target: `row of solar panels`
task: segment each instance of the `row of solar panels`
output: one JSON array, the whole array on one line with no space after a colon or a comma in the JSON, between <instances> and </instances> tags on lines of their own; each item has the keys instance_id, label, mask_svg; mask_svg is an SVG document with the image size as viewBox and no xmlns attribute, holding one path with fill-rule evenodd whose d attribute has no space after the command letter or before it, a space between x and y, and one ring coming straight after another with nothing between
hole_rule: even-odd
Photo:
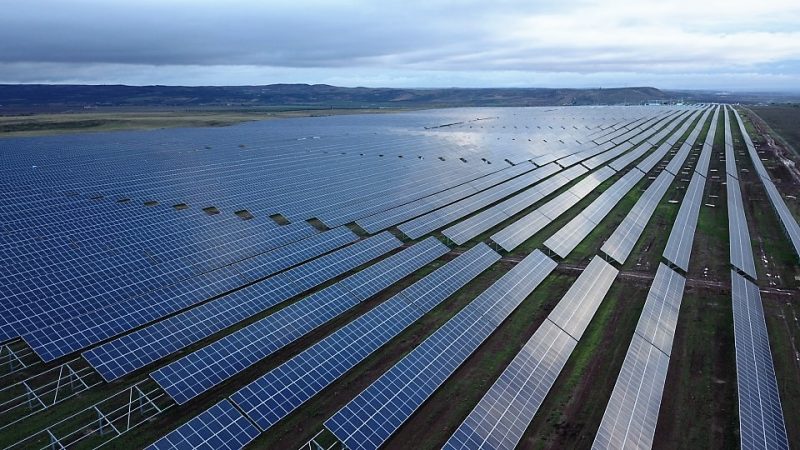
<instances>
[{"instance_id":1,"label":"row of solar panels","mask_svg":"<svg viewBox=\"0 0 800 450\"><path fill-rule=\"evenodd\" d=\"M728 108L725 108L726 169L730 242L730 252L733 312L739 406L740 440L742 448L753 449L785 449L789 448L770 348L768 334L758 286L752 281L757 278L747 221L744 210L736 165ZM742 136L748 135L737 115ZM756 154L753 147L751 158ZM756 169L760 176L763 171Z\"/></svg>"},{"instance_id":2,"label":"row of solar panels","mask_svg":"<svg viewBox=\"0 0 800 450\"><path fill-rule=\"evenodd\" d=\"M729 117L728 108L724 108L725 136L726 187L729 230L730 256L730 263L735 267L753 279L757 278L748 225L745 214L743 201L739 182Z\"/></svg>"},{"instance_id":3,"label":"row of solar panels","mask_svg":"<svg viewBox=\"0 0 800 450\"><path fill-rule=\"evenodd\" d=\"M448 449L477 448L494 449L515 448L582 336L617 275L619 271L600 258L595 257L556 305L547 318L528 341L450 438L444 447ZM376 448L372 445L353 448Z\"/></svg>"},{"instance_id":4,"label":"row of solar panels","mask_svg":"<svg viewBox=\"0 0 800 450\"><path fill-rule=\"evenodd\" d=\"M596 257L543 324L446 444L445 448L512 448L517 444L570 355L617 273L613 267ZM659 344L671 343L668 324L676 322L678 307L666 308L649 298L639 328L640 334ZM658 202L674 176L664 170L637 204L646 205L646 209L655 209L651 205ZM661 265L651 295L667 296L661 280L666 272L675 273ZM635 432L642 415L630 411L631 420L624 420L623 430ZM629 401L628 405L610 404L609 411L623 415L624 408L638 405L623 394ZM584 295L584 304L567 306L577 291ZM636 362L629 362L622 369L629 372L638 369ZM627 230L630 225L624 219L614 234ZM610 433L601 427L596 444ZM635 393L643 386L634 382L629 386ZM608 448L622 448L625 442L617 441ZM641 360L642 352L638 347L632 354ZM695 128L702 129L706 114ZM661 362L662 373L666 377L666 365ZM635 216L641 217L648 214L634 212ZM661 314L668 309L671 317ZM604 270L607 276L597 275ZM697 135L690 135L689 139L694 140ZM615 403L622 403L618 397ZM679 154L676 158L686 158ZM600 282L605 278L607 284Z\"/></svg>"},{"instance_id":5,"label":"row of solar panels","mask_svg":"<svg viewBox=\"0 0 800 450\"><path fill-rule=\"evenodd\" d=\"M660 264L650 288L638 323L594 441L593 448L600 449L623 448L652 448L671 352L672 345L685 284L685 278L665 265ZM663 255L670 262L687 272L701 203L719 115L719 107L716 107L691 180L668 238ZM647 203L640 208L650 212L652 197L662 198L663 193L657 179L649 189L654 192L649 198L647 193L639 200ZM684 145L693 146L698 134L693 133ZM628 226L623 222L612 236L625 231ZM706 115L695 127L695 131L702 129ZM665 170L660 176L674 178L673 174ZM637 203L632 212L639 207Z\"/></svg>"},{"instance_id":6,"label":"row of solar panels","mask_svg":"<svg viewBox=\"0 0 800 450\"><path fill-rule=\"evenodd\" d=\"M737 121L742 136L747 147L747 150L754 167L767 193L768 198L794 249L796 255L800 258L800 226L794 217L772 181L757 152L741 118L734 108L733 113Z\"/></svg>"}]
</instances>

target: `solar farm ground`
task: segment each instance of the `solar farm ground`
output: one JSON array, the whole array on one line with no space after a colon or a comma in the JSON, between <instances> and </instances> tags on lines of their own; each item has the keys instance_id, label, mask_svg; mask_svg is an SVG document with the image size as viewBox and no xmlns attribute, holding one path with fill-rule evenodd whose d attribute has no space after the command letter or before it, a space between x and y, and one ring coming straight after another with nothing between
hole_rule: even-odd
<instances>
[{"instance_id":1,"label":"solar farm ground","mask_svg":"<svg viewBox=\"0 0 800 450\"><path fill-rule=\"evenodd\" d=\"M223 400L369 312L398 300L397 294L451 264L483 242L498 251L501 259L454 292L295 410L249 442L249 448L299 448L316 435L319 444L333 443L333 434L323 429L330 419L442 327L539 249L559 264L463 362L386 437L385 448L440 448L447 442L542 324L559 323L551 314L594 258L604 258L620 271L588 323L532 418L523 422L519 448L588 448L593 445L629 348L655 276L694 173L715 111L719 115L713 140L688 270L668 269L686 277L656 423L651 446L658 448L733 448L742 446L741 438L726 192L725 132L723 108L694 106L677 108L473 109L363 117L371 125L362 130L353 124L361 118L298 119L269 125L251 124L229 130L242 133L236 142L208 144L223 153L199 162L225 165L229 156L239 158L246 148L272 155L272 149L300 145L304 154L327 159L338 151L378 159L393 158L382 167L392 170L400 160L425 171L423 164L442 164L464 179L490 176L500 168L511 168L504 156L519 165L551 155L553 161L570 157L560 153L567 138L602 141L601 135L619 130L625 141L636 137L622 133L643 124L680 130L669 146L667 134L659 137L624 169L613 173L509 252L492 240L495 234L581 187L584 177L567 180L518 211L458 246L448 238L446 229L521 193L521 188L441 220L419 239L410 239L396 226L422 213L413 213L388 228L404 245L385 254L402 255L430 235L449 246L446 253L330 319L179 406L149 377L154 371L181 362L190 354L257 325L290 305L304 304L304 295L296 295L211 334L111 382L105 382L82 357L70 364L83 375L86 389L65 377L59 395L78 394L50 404L48 395L25 395L23 380L36 389L37 374L62 368L80 354L74 351L45 364L20 340L10 340L3 353L13 349L28 367L6 363L8 370L2 378L4 413L0 415L0 447L44 448L56 437L69 447L88 448L107 442L106 448L145 448ZM798 310L800 273L796 252L771 204L732 112L729 121L744 207L788 441L793 448L800 443L800 423L791 418L800 405L800 367ZM545 242L618 185L622 177L660 149L665 152L605 214L564 259L549 251ZM672 159L681 153L684 157L624 263L614 261L600 250ZM799 188L772 159L757 131L745 115L745 125L796 222L800 206L790 193ZM341 215L362 242L372 236L359 226L359 209L379 199L360 200L360 192L339 211L323 204L308 210L317 226ZM215 136L165 130L146 145L169 141L177 153L190 144L201 147ZM295 223L305 210L279 210L254 194L248 198L254 219L237 223L248 226L279 212ZM368 269L378 259L352 266L308 290L318 293ZM114 190L90 186L69 199L71 206L90 202L99 190L109 202ZM14 160L21 148L0 142L0 156L21 168L33 160ZM0 180L10 196L21 193L29 178L9 176ZM218 189L192 191L191 212L205 196L226 195L224 177ZM163 412L141 407L129 386L140 386ZM56 149L56 138L42 141L14 141L16 145ZM136 148L140 133L108 135L111 143L121 139ZM80 140L71 142L66 161L80 161ZM587 165L590 157L612 153L621 140L609 148L578 159L577 164ZM169 162L169 152L163 152L164 170L195 162ZM98 158L99 167L85 170L90 175L117 162ZM114 409L111 423L101 421L95 403L105 414ZM524 137L551 141L541 147L525 143ZM170 208L168 201L154 207L140 206L146 215L155 208ZM51 200L61 195L54 189L38 194ZM214 295L196 304L207 305L227 295ZM91 348L115 341L110 337L86 346ZM481 127L472 118L494 118ZM419 145L422 161L409 157ZM143 323L118 334L142 331ZM233 212L227 204L219 204L223 215ZM397 199L395 208L414 199ZM436 123L450 126L431 132ZM575 122L587 127L567 130ZM224 130L218 140L232 138ZM380 145L395 138L397 145ZM685 140L697 139L682 150ZM633 144L623 155L636 151ZM422 147L432 139L437 145Z\"/></svg>"}]
</instances>

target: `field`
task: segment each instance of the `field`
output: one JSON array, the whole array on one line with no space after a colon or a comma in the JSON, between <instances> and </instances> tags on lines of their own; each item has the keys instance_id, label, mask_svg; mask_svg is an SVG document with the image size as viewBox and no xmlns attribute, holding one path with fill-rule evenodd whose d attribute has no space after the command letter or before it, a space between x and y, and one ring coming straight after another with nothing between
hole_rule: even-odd
<instances>
[{"instance_id":1,"label":"field","mask_svg":"<svg viewBox=\"0 0 800 450\"><path fill-rule=\"evenodd\" d=\"M748 108L766 122L774 132L775 136L783 143L787 144L794 152L795 156L800 156L800 131L797 126L800 119L800 105L782 106L775 105L771 106L754 106Z\"/></svg>"},{"instance_id":2,"label":"field","mask_svg":"<svg viewBox=\"0 0 800 450\"><path fill-rule=\"evenodd\" d=\"M345 109L276 107L245 109L200 108L181 111L159 110L138 110L134 108L111 108L113 112L86 112L51 114L0 115L0 138L9 137L49 136L70 133L98 132L159 129L182 127L218 127L259 120L304 117L317 117L333 115L395 112L398 109L379 109L359 108Z\"/></svg>"},{"instance_id":3,"label":"field","mask_svg":"<svg viewBox=\"0 0 800 450\"><path fill-rule=\"evenodd\" d=\"M519 437L518 449L590 448L601 424L660 263L686 279L652 439L653 448L739 448L740 430L724 151L724 115L719 112L688 270L680 269L663 254L710 129L712 109L692 107L615 107L580 110L587 128L609 126L606 132L566 131L570 120L543 108L415 111L395 124L395 116L349 117L356 110L161 112L0 117L1 136L15 137L93 131L232 126L203 131L203 143L171 134L127 133L130 153L105 150L113 134L74 136L78 141L57 152L55 144L0 139L0 155L10 161L0 177L14 218L3 222L4 244L15 251L20 275L63 264L90 268L115 283L109 287L97 280L95 290L112 293L93 302L90 289L76 303L82 309L67 320L127 314L115 305L131 305L144 312L158 309L138 295L126 303L123 279L136 286L139 281L110 270L118 266L153 274L146 289L165 289L161 307L194 288L203 297L85 346L94 348L186 313L238 297L229 314L254 309L233 324L204 334L190 327L171 339L197 332L197 338L109 383L102 380L92 363L75 350L43 363L26 337L6 340L7 371L0 373L0 448L44 448L57 438L69 448L143 448L373 311L404 298L402 292L483 242L498 252L500 259L408 325L400 329L266 431L259 432L247 448L301 448L312 439L325 446L337 440L323 424L449 322L536 250L541 250L559 265L401 421L382 448L436 449L444 445L545 321L556 321L550 315L593 258L603 258L619 272L533 416ZM735 119L730 124L749 242L754 259L789 446L800 446L800 425L792 413L800 408L800 265L751 162ZM555 155L568 138L580 138L587 153L614 132L625 138L589 156L608 155L621 142L635 139L638 122L671 131L645 146L641 155L578 198L513 250L503 250L492 236L584 185L585 175L564 181L512 214L502 214L489 229L456 246L446 231L516 197L527 187L486 195L537 171L524 172L434 207L442 188L427 190L427 186L495 176L499 168L520 169L532 159ZM314 294L340 288L387 257L400 258L429 236L448 246L446 252L311 327L311 314L286 323L297 336L179 406L150 374L302 305ZM347 256L316 272L299 259L274 273L265 271L277 258L257 259L306 239L340 229L355 231L350 245L364 244L379 233L365 231L370 215L416 203L425 205L387 228L398 244L377 257L334 270ZM798 214L800 186L781 158L796 159L784 148L796 142L787 110L770 107L752 109L769 127L741 107L745 125L790 210ZM562 259L543 243L620 186L620 180L663 147L663 153ZM672 176L623 264L600 249L647 194L654 181L682 151L685 158ZM314 286L262 308L246 306L261 286L295 269L298 283L302 273L314 273ZM37 375L66 368L80 371L82 386L70 377L58 377L71 397L38 403L19 383L26 381L38 392ZM32 323L64 306L45 299ZM412 240L403 225L411 222L427 227L421 237ZM54 284L46 290L71 299L72 289ZM184 268L168 271L175 260L202 274L181 275ZM156 409L138 399L138 387L149 391ZM245 131L235 123L269 118L289 119L250 124ZM292 117L340 116L297 124ZM270 237L297 232L269 248ZM550 142L541 149L525 143L525 138ZM54 248L54 263L35 252ZM308 260L322 259L340 250L330 248ZM276 336L254 341L251 345L268 346ZM394 198L398 189L407 189L409 197ZM5 306L19 294L8 290ZM202 213L212 204L217 214ZM588 156L579 163L593 168Z\"/></svg>"}]
</instances>

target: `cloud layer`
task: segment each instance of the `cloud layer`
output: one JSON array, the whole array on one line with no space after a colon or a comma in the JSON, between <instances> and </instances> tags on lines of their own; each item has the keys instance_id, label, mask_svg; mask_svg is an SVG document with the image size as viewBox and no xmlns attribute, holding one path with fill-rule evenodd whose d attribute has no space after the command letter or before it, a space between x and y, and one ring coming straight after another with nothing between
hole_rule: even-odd
<instances>
[{"instance_id":1,"label":"cloud layer","mask_svg":"<svg viewBox=\"0 0 800 450\"><path fill-rule=\"evenodd\" d=\"M394 86L582 86L650 84L670 88L703 88L775 90L800 88L800 2L779 0L751 1L641 1L597 0L559 2L503 1L282 1L233 0L225 2L173 0L127 2L110 0L32 0L16 4L0 18L0 82L51 82L155 84L259 84L275 82L323 82L342 85Z\"/></svg>"}]
</instances>

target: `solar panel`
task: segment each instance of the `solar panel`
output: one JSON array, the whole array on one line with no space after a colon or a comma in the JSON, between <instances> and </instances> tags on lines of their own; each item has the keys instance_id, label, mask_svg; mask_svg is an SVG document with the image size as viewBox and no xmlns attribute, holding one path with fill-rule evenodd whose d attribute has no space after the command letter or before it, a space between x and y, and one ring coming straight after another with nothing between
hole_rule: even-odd
<instances>
[{"instance_id":1,"label":"solar panel","mask_svg":"<svg viewBox=\"0 0 800 450\"><path fill-rule=\"evenodd\" d=\"M611 186L602 193L590 204L581 213L594 223L599 224L603 219L628 192L639 182L644 178L644 173L636 169L632 169L620 178Z\"/></svg>"},{"instance_id":2,"label":"solar panel","mask_svg":"<svg viewBox=\"0 0 800 450\"><path fill-rule=\"evenodd\" d=\"M771 180L762 178L762 182L768 195L771 204L776 212L782 226L794 249L796 255L800 256L800 226L795 218L789 209L775 186Z\"/></svg>"},{"instance_id":3,"label":"solar panel","mask_svg":"<svg viewBox=\"0 0 800 450\"><path fill-rule=\"evenodd\" d=\"M624 142L615 148L607 152L601 153L581 163L589 169L594 169L619 156L622 155L632 148L635 145L629 142ZM636 133L639 133L638 129Z\"/></svg>"},{"instance_id":4,"label":"solar panel","mask_svg":"<svg viewBox=\"0 0 800 450\"><path fill-rule=\"evenodd\" d=\"M663 256L675 265L687 272L698 218L703 199L703 195L706 179L700 173L695 172L692 177L679 209L676 219L670 232Z\"/></svg>"},{"instance_id":5,"label":"solar panel","mask_svg":"<svg viewBox=\"0 0 800 450\"><path fill-rule=\"evenodd\" d=\"M592 449L651 448L669 363L669 357L638 335L634 335L604 415L592 446Z\"/></svg>"},{"instance_id":6,"label":"solar panel","mask_svg":"<svg viewBox=\"0 0 800 450\"><path fill-rule=\"evenodd\" d=\"M228 400L223 400L160 439L148 447L148 450L169 450L200 449L215 450L224 449L228 450L241 449L258 436L259 432L257 428L238 411L234 407Z\"/></svg>"},{"instance_id":7,"label":"solar panel","mask_svg":"<svg viewBox=\"0 0 800 450\"><path fill-rule=\"evenodd\" d=\"M41 277L23 275L24 282L18 283L17 289L26 290L7 299L7 308L0 317L0 336L15 337L61 321L66 318L88 313L162 288L313 235L317 232L310 225L303 223L289 225L268 231L262 236L240 236L227 242L217 236L213 239L201 239L201 244L187 244L184 250L163 253L155 249L144 252L126 252L103 259L99 258L82 265L63 264L57 268L40 271ZM159 244L169 248L169 244Z\"/></svg>"},{"instance_id":8,"label":"solar panel","mask_svg":"<svg viewBox=\"0 0 800 450\"><path fill-rule=\"evenodd\" d=\"M663 264L659 264L656 274L647 296L643 310L636 328L636 333L656 347L667 356L671 355L671 350L686 279Z\"/></svg>"},{"instance_id":9,"label":"solar panel","mask_svg":"<svg viewBox=\"0 0 800 450\"><path fill-rule=\"evenodd\" d=\"M664 195L674 179L673 175L663 170L637 201L620 224L600 249L621 264L624 264Z\"/></svg>"},{"instance_id":10,"label":"solar panel","mask_svg":"<svg viewBox=\"0 0 800 450\"><path fill-rule=\"evenodd\" d=\"M482 242L407 288L285 363L233 394L231 398L262 430L266 430L315 395L412 324L498 260L500 256Z\"/></svg>"},{"instance_id":11,"label":"solar panel","mask_svg":"<svg viewBox=\"0 0 800 450\"><path fill-rule=\"evenodd\" d=\"M468 448L473 449L509 449L515 447L567 361L577 342L566 333L548 320L545 320L480 401L445 444L443 448L449 450Z\"/></svg>"},{"instance_id":12,"label":"solar panel","mask_svg":"<svg viewBox=\"0 0 800 450\"><path fill-rule=\"evenodd\" d=\"M579 213L565 225L544 242L545 246L562 258L564 258L587 236L594 230L596 224L590 220L582 213Z\"/></svg>"},{"instance_id":13,"label":"solar panel","mask_svg":"<svg viewBox=\"0 0 800 450\"><path fill-rule=\"evenodd\" d=\"M636 167L643 172L646 173L653 169L667 154L679 138L683 136L690 125L703 111L697 110L681 125L681 127L670 135L664 143L663 143L654 151L639 163Z\"/></svg>"},{"instance_id":14,"label":"solar panel","mask_svg":"<svg viewBox=\"0 0 800 450\"><path fill-rule=\"evenodd\" d=\"M732 134L730 123L729 110L728 106L723 108L724 114L724 136L726 173L738 179L738 172L735 158Z\"/></svg>"},{"instance_id":15,"label":"solar panel","mask_svg":"<svg viewBox=\"0 0 800 450\"><path fill-rule=\"evenodd\" d=\"M606 294L610 288L619 271L600 257L594 257L586 268L549 315L548 318L575 339L579 340Z\"/></svg>"},{"instance_id":16,"label":"solar panel","mask_svg":"<svg viewBox=\"0 0 800 450\"><path fill-rule=\"evenodd\" d=\"M647 295L644 307L610 399L592 448L651 448L669 363L670 354L686 279L661 263Z\"/></svg>"},{"instance_id":17,"label":"solar panel","mask_svg":"<svg viewBox=\"0 0 800 450\"><path fill-rule=\"evenodd\" d=\"M694 145L699 134L703 128L706 121L712 110L707 109L703 114L698 122L695 126L690 134L670 161L666 167L665 170L676 176L680 173L681 169Z\"/></svg>"},{"instance_id":18,"label":"solar panel","mask_svg":"<svg viewBox=\"0 0 800 450\"><path fill-rule=\"evenodd\" d=\"M643 176L640 171L633 169L624 175L598 197L579 214L544 242L545 246L560 256L564 258L581 243L614 207Z\"/></svg>"},{"instance_id":19,"label":"solar panel","mask_svg":"<svg viewBox=\"0 0 800 450\"><path fill-rule=\"evenodd\" d=\"M386 441L425 400L430 396L539 284L555 268L557 264L537 250L530 254L394 366L332 417L325 422L325 426L350 450L376 448Z\"/></svg>"},{"instance_id":20,"label":"solar panel","mask_svg":"<svg viewBox=\"0 0 800 450\"><path fill-rule=\"evenodd\" d=\"M739 410L741 447L749 449L789 449L778 389L759 289L755 284L731 270L734 325L734 333L736 352L737 382L739 397Z\"/></svg>"},{"instance_id":21,"label":"solar panel","mask_svg":"<svg viewBox=\"0 0 800 450\"><path fill-rule=\"evenodd\" d=\"M563 192L537 209L538 212L552 220L554 220L578 203L581 199L568 190Z\"/></svg>"},{"instance_id":22,"label":"solar panel","mask_svg":"<svg viewBox=\"0 0 800 450\"><path fill-rule=\"evenodd\" d=\"M614 170L608 167L603 167L588 174L584 178L569 189L569 191L577 197L581 199L585 197L604 182L616 174Z\"/></svg>"},{"instance_id":23,"label":"solar panel","mask_svg":"<svg viewBox=\"0 0 800 450\"><path fill-rule=\"evenodd\" d=\"M182 404L248 367L356 305L448 252L449 248L434 238L428 238L371 266L235 332L150 374L153 379L178 403Z\"/></svg>"},{"instance_id":24,"label":"solar panel","mask_svg":"<svg viewBox=\"0 0 800 450\"><path fill-rule=\"evenodd\" d=\"M622 171L629 165L646 154L647 152L651 150L653 146L648 141L639 145L634 149L611 162L608 166L617 171Z\"/></svg>"},{"instance_id":25,"label":"solar panel","mask_svg":"<svg viewBox=\"0 0 800 450\"><path fill-rule=\"evenodd\" d=\"M757 278L756 270L751 245L750 236L738 179L727 173L727 181L726 185L729 231L730 253L730 261L732 265L750 276L754 279Z\"/></svg>"},{"instance_id":26,"label":"solar panel","mask_svg":"<svg viewBox=\"0 0 800 450\"><path fill-rule=\"evenodd\" d=\"M720 108L718 105L714 110L712 121L707 134L699 157L695 169L695 171L706 178L710 164L710 160L716 133Z\"/></svg>"},{"instance_id":27,"label":"solar panel","mask_svg":"<svg viewBox=\"0 0 800 450\"><path fill-rule=\"evenodd\" d=\"M399 247L403 244L389 233L385 232L315 259L260 282L121 337L83 353L83 357L108 381L116 379L222 330L227 327L260 313L389 252ZM176 297L184 294L176 291Z\"/></svg>"},{"instance_id":28,"label":"solar panel","mask_svg":"<svg viewBox=\"0 0 800 450\"><path fill-rule=\"evenodd\" d=\"M474 194L478 192L471 184L466 183L428 197L424 197L413 202L364 218L357 220L356 224L369 233L376 233L398 224L430 212L436 209L457 201Z\"/></svg>"},{"instance_id":29,"label":"solar panel","mask_svg":"<svg viewBox=\"0 0 800 450\"><path fill-rule=\"evenodd\" d=\"M507 251L511 251L530 238L550 223L552 220L542 214L537 210L535 210L514 222L491 236L491 240L499 245Z\"/></svg>"}]
</instances>

